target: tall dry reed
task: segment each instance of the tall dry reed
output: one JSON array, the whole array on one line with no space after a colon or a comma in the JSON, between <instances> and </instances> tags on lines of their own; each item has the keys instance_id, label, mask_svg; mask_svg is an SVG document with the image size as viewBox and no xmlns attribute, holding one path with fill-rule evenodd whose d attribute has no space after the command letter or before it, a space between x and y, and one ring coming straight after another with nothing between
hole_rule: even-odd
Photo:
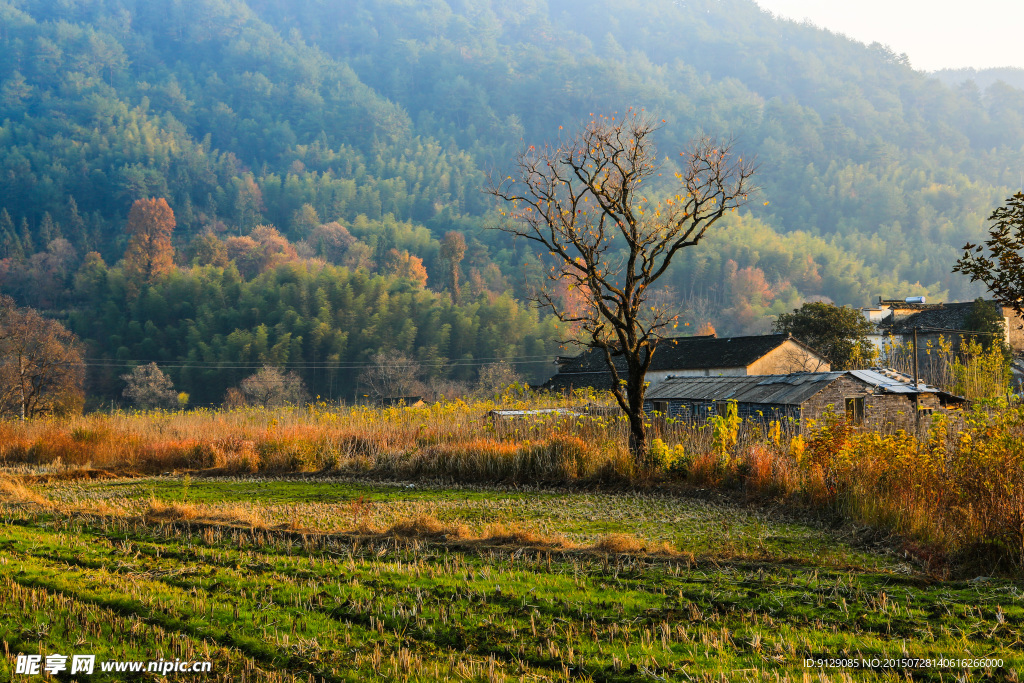
<instances>
[{"instance_id":1,"label":"tall dry reed","mask_svg":"<svg viewBox=\"0 0 1024 683\"><path fill-rule=\"evenodd\" d=\"M628 427L622 417L566 413L537 414L494 423L487 414L498 406L492 402L450 402L415 408L336 407L320 404L301 409L92 414L75 418L0 422L0 466L13 469L93 468L140 473L197 470L213 474L319 472L474 482L550 484L609 481L652 486L686 484L733 489L755 498L770 498L827 512L903 535L920 555L937 559L977 558L1019 570L1024 564L1024 407L1019 405L981 406L954 421L937 415L925 439L899 430L885 434L852 428L841 414L828 416L802 435L776 423L744 422L723 417L702 425L651 418L653 469L634 466L627 449ZM565 399L541 396L531 400L530 407L579 408L584 397Z\"/></svg>"}]
</instances>

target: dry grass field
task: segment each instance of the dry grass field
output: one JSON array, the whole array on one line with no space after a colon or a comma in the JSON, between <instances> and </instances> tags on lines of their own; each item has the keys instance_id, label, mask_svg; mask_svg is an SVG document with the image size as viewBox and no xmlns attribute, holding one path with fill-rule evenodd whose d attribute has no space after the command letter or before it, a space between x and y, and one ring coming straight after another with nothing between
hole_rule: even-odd
<instances>
[{"instance_id":1,"label":"dry grass field","mask_svg":"<svg viewBox=\"0 0 1024 683\"><path fill-rule=\"evenodd\" d=\"M1011 408L969 414L958 431L936 423L927 439L855 432L836 417L798 438L781 426L657 423L656 466L636 469L623 448L624 426L616 419L576 415L544 416L496 425L485 418L494 403L380 409L313 406L303 409L92 415L64 420L0 423L0 638L8 672L19 653L88 652L114 660L201 659L212 662L211 680L322 681L361 680L680 680L1019 680L1024 618L1020 581L1019 488L1020 410ZM881 662L876 669L810 669L803 660L829 656ZM982 658L946 667L884 668L885 659ZM82 680L162 680L158 674L99 674Z\"/></svg>"}]
</instances>

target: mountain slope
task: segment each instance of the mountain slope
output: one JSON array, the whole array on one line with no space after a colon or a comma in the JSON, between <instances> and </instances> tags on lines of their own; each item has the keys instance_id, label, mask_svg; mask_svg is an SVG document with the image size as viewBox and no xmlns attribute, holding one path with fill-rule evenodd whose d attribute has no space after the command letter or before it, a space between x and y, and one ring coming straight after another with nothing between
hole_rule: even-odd
<instances>
[{"instance_id":1,"label":"mountain slope","mask_svg":"<svg viewBox=\"0 0 1024 683\"><path fill-rule=\"evenodd\" d=\"M315 258L397 284L402 278L448 299L448 268L439 258L439 240L449 231L463 232L468 246L461 267L469 288L461 306L492 305L508 290L522 298L545 269L544 256L492 229L498 218L482 190L488 172L502 171L522 145L552 142L591 115L639 107L667 120L658 139L668 179L676 154L698 130L736 138L737 149L759 157L763 196L705 244L683 255L665 283L693 326L710 320L721 333L763 331L775 315L813 296L861 306L878 295L922 294L968 299L981 292L950 270L964 241L979 239L988 213L1019 185L1024 158L1024 92L1004 84L951 88L880 46L866 46L817 28L774 18L749 0L650 0L495 3L488 0L96 0L5 0L0 9L0 288L60 316L117 304L117 287L83 288L100 264L114 277L125 246L124 220L135 198L167 197L178 219L175 241L181 269L233 263L248 287L285 263L306 264ZM133 362L152 349L179 359L214 343L196 331L187 347L149 344L145 332L126 330L127 351L89 331L98 352ZM438 359L457 352L412 333L402 336L404 348ZM373 344L391 345L395 335L383 332L352 351L353 362L364 360ZM230 328L173 321L153 325L228 335ZM315 357L308 338L315 312L308 308L302 341L294 354ZM239 315L248 335L257 324ZM498 352L485 344L468 355ZM197 281L223 280L193 273Z\"/></svg>"}]
</instances>

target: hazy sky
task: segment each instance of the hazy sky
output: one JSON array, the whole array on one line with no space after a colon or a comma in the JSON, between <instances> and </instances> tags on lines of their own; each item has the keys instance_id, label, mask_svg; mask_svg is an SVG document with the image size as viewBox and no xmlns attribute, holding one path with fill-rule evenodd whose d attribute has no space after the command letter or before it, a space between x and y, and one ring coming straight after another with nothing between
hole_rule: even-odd
<instances>
[{"instance_id":1,"label":"hazy sky","mask_svg":"<svg viewBox=\"0 0 1024 683\"><path fill-rule=\"evenodd\" d=\"M1024 0L755 0L759 5L777 15L798 20L808 19L816 25L866 43L879 42L887 45L897 53L907 53L915 69L929 71L944 68L974 67L979 68L1009 66L1024 67L1024 43L1021 39L1024 28Z\"/></svg>"}]
</instances>

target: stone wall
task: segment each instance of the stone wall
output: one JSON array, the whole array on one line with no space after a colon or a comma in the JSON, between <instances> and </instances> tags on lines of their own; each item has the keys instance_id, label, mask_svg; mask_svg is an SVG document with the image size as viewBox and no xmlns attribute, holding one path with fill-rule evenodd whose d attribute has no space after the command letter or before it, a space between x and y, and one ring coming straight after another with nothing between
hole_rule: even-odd
<instances>
[{"instance_id":1,"label":"stone wall","mask_svg":"<svg viewBox=\"0 0 1024 683\"><path fill-rule=\"evenodd\" d=\"M864 399L864 413L862 425L865 429L890 432L901 429L912 432L917 428L916 415L917 405L913 394L874 393L873 387L847 375L839 378L803 404L801 414L801 432L808 429L811 421L819 422L830 408L838 415L846 414L846 400L860 398ZM941 410L939 398L934 394L921 394L920 401L922 428L927 426L931 413Z\"/></svg>"},{"instance_id":2,"label":"stone wall","mask_svg":"<svg viewBox=\"0 0 1024 683\"><path fill-rule=\"evenodd\" d=\"M916 424L917 405L913 394L874 393L874 387L847 375L838 378L801 405L741 403L737 404L738 414L746 421L769 422L775 420L798 427L805 434L814 424L820 422L830 409L837 415L845 415L847 411L847 399L863 399L863 419L860 426L866 429L890 433L900 430L911 432L927 429L931 415L944 410L936 394L922 394L920 398L920 425ZM645 409L649 414L658 411L662 416L702 424L711 417L724 411L727 401L702 401L673 399L645 402Z\"/></svg>"}]
</instances>

